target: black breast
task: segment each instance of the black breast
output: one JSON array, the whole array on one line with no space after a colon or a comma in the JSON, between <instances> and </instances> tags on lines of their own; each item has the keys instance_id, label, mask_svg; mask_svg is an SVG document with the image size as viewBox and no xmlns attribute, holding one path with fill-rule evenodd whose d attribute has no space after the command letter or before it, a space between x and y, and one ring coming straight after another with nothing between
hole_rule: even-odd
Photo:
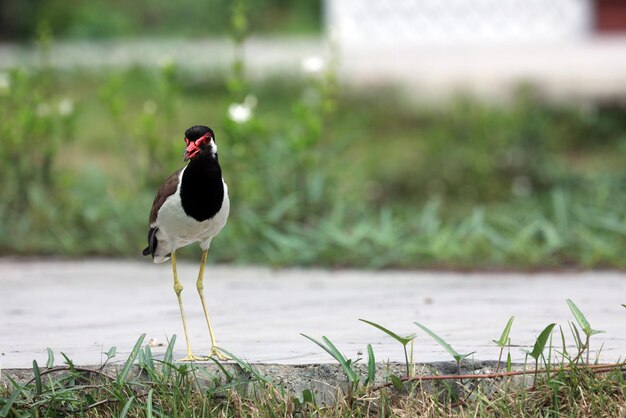
<instances>
[{"instance_id":1,"label":"black breast","mask_svg":"<svg viewBox=\"0 0 626 418\"><path fill-rule=\"evenodd\" d=\"M211 156L200 156L191 160L183 173L180 192L182 206L186 214L198 221L204 221L212 218L218 213L222 206L224 195L224 189L222 179L221 169L217 160Z\"/></svg>"}]
</instances>

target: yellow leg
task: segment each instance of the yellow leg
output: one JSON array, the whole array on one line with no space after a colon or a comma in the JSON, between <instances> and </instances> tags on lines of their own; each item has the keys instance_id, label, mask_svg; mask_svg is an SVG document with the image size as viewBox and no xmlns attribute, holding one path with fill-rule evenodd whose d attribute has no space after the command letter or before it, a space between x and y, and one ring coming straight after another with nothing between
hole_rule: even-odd
<instances>
[{"instance_id":1,"label":"yellow leg","mask_svg":"<svg viewBox=\"0 0 626 418\"><path fill-rule=\"evenodd\" d=\"M187 347L187 356L179 361L198 361L203 359L201 357L197 357L193 355L189 341L188 332L183 307L181 296L182 291L183 287L178 278L176 266L176 260L175 251L172 251L171 256L174 280L174 290L177 296L182 318L182 319Z\"/></svg>"},{"instance_id":2,"label":"yellow leg","mask_svg":"<svg viewBox=\"0 0 626 418\"><path fill-rule=\"evenodd\" d=\"M204 288L203 283L203 278L206 261L208 250L204 250L202 256L201 264L199 273L196 285L201 301L204 313L207 323L209 331L211 342L212 347L210 356L214 356L221 361L230 359L219 351L217 347L208 311L206 307L203 291Z\"/></svg>"}]
</instances>

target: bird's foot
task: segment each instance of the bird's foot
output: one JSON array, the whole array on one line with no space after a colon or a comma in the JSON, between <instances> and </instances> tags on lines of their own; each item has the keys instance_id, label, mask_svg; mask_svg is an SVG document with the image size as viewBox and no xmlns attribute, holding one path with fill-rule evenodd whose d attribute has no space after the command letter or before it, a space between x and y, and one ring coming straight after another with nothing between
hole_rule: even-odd
<instances>
[{"instance_id":1,"label":"bird's foot","mask_svg":"<svg viewBox=\"0 0 626 418\"><path fill-rule=\"evenodd\" d=\"M182 362L189 362L202 361L206 361L206 358L196 356L190 353L187 353L189 354L185 357L177 361Z\"/></svg>"},{"instance_id":2,"label":"bird's foot","mask_svg":"<svg viewBox=\"0 0 626 418\"><path fill-rule=\"evenodd\" d=\"M217 360L224 361L231 360L230 357L227 356L223 353L217 348L216 347L212 347L209 357L216 358Z\"/></svg>"}]
</instances>

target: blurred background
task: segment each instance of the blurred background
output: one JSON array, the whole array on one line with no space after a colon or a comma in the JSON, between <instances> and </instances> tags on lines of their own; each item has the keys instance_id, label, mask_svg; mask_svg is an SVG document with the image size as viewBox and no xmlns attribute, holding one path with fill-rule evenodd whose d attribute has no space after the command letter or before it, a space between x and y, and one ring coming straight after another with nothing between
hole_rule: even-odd
<instances>
[{"instance_id":1,"label":"blurred background","mask_svg":"<svg viewBox=\"0 0 626 418\"><path fill-rule=\"evenodd\" d=\"M182 164L184 129L197 123L214 128L233 205L229 225L214 242L210 256L214 262L373 268L531 269L552 268L626 268L626 30L626 2L618 0L349 0L303 1L287 0L235 1L5 0L0 7L0 255L101 256L138 258L145 245L148 214L155 191L163 179Z\"/></svg>"}]
</instances>

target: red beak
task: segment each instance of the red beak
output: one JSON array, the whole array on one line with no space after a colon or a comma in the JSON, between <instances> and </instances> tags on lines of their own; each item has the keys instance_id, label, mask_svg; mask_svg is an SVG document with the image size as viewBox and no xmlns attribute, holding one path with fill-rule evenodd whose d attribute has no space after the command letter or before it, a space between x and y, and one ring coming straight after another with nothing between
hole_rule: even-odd
<instances>
[{"instance_id":1,"label":"red beak","mask_svg":"<svg viewBox=\"0 0 626 418\"><path fill-rule=\"evenodd\" d=\"M184 153L184 160L185 162L197 154L200 150L196 145L194 142L190 142Z\"/></svg>"}]
</instances>

